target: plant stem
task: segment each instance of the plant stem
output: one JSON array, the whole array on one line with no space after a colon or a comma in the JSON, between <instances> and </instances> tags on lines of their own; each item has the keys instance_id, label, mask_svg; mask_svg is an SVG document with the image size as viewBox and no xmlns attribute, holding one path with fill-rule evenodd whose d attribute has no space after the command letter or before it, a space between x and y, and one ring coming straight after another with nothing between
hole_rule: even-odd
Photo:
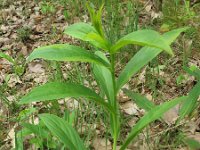
<instances>
[{"instance_id":1,"label":"plant stem","mask_svg":"<svg viewBox=\"0 0 200 150\"><path fill-rule=\"evenodd\" d=\"M110 54L111 58L111 70L113 83L114 93L114 101L113 105L115 112L115 114L113 116L114 127L113 140L114 140L113 145L113 150L116 150L118 135L119 130L118 127L119 127L118 122L119 124L118 119L118 114L117 99L116 87L115 74L115 56L114 54Z\"/></svg>"}]
</instances>

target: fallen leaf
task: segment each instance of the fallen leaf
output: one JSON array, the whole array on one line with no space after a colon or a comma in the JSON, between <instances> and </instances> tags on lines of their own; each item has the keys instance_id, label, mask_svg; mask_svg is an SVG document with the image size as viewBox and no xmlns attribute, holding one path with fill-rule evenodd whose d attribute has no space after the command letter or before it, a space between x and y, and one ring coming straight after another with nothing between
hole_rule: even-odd
<instances>
[{"instance_id":1,"label":"fallen leaf","mask_svg":"<svg viewBox=\"0 0 200 150\"><path fill-rule=\"evenodd\" d=\"M125 102L125 103L121 105L121 109L127 114L130 115L136 115L138 111L137 112L138 108L136 104L135 103L134 105L132 101L129 101Z\"/></svg>"}]
</instances>

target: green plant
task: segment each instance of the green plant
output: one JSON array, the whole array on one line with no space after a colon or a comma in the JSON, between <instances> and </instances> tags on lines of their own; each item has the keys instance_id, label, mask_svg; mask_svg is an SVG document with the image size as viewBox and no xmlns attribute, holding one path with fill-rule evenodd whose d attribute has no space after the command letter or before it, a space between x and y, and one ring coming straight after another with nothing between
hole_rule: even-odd
<instances>
[{"instance_id":1,"label":"green plant","mask_svg":"<svg viewBox=\"0 0 200 150\"><path fill-rule=\"evenodd\" d=\"M33 102L52 100L69 97L78 98L84 98L97 103L104 108L106 114L110 121L110 130L113 140L113 150L116 150L118 138L120 134L121 119L120 114L119 105L117 99L117 95L119 91L130 79L134 75L143 67L148 64L151 60L164 51L171 55L174 55L170 45L177 37L182 32L186 30L187 28L176 29L161 35L155 31L151 30L139 30L128 34L120 39L113 45L106 37L102 27L101 18L103 7L103 5L97 12L88 5L88 8L92 22L92 25L84 23L77 23L70 26L65 30L65 33L71 36L88 42L97 48L101 49L103 51L90 52L80 47L66 44L58 44L37 48L31 53L27 60L28 62L34 59L41 58L46 60L63 61L78 61L91 63L93 73L100 89L104 94L103 96L98 94L89 88L79 84L62 82L51 82L35 88L20 100L20 104L27 104ZM81 150L86 149L77 132L72 127L72 125L68 124L65 120L50 114L39 114L40 118L51 132L63 143L66 148L74 150ZM185 102L191 97L187 96L183 96L157 106L155 105L152 109L148 108L149 110L136 124L132 129L127 138L123 143L120 150L124 150L135 137L148 125L155 120L160 118L165 112L179 103L185 101ZM129 44L134 44L144 46L130 60L120 74L117 79L115 75L116 55L121 50L119 49ZM105 53L109 53L110 59L106 57ZM106 99L104 99L105 95Z\"/></svg>"},{"instance_id":2,"label":"green plant","mask_svg":"<svg viewBox=\"0 0 200 150\"><path fill-rule=\"evenodd\" d=\"M26 27L28 26L24 27L23 27L17 30L17 32L19 40L23 41L21 42L25 42L29 39L31 32L31 31L30 27Z\"/></svg>"},{"instance_id":3,"label":"green plant","mask_svg":"<svg viewBox=\"0 0 200 150\"><path fill-rule=\"evenodd\" d=\"M0 52L0 58L3 58L10 62L13 66L13 69L14 73L20 76L21 75L24 73L24 65L19 64L19 62L18 61L14 59L10 56L2 52Z\"/></svg>"},{"instance_id":4,"label":"green plant","mask_svg":"<svg viewBox=\"0 0 200 150\"><path fill-rule=\"evenodd\" d=\"M47 15L47 14L51 14L55 13L56 9L52 3L48 2L43 2L40 7L41 7L41 10L42 14Z\"/></svg>"},{"instance_id":5,"label":"green plant","mask_svg":"<svg viewBox=\"0 0 200 150\"><path fill-rule=\"evenodd\" d=\"M14 59L10 56L2 52L0 52L0 58L3 58L10 62L13 66L13 69L14 73L18 75L22 75L24 72L24 66L19 64L17 60Z\"/></svg>"}]
</instances>

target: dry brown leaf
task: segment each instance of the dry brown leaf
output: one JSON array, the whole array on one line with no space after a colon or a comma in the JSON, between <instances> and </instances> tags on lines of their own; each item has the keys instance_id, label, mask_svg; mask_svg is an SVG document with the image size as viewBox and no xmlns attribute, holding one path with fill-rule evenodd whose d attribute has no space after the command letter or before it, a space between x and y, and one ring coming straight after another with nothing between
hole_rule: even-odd
<instances>
[{"instance_id":1,"label":"dry brown leaf","mask_svg":"<svg viewBox=\"0 0 200 150\"><path fill-rule=\"evenodd\" d=\"M178 119L179 115L178 114L180 107L180 105L176 105L176 106L172 108L163 115L163 117L162 117L165 122L169 125L170 125L174 124L177 119Z\"/></svg>"},{"instance_id":2,"label":"dry brown leaf","mask_svg":"<svg viewBox=\"0 0 200 150\"><path fill-rule=\"evenodd\" d=\"M125 103L121 105L121 109L127 114L130 115L136 115L138 111L137 112L138 108L136 104L135 103L134 105L132 101L129 101L125 102Z\"/></svg>"},{"instance_id":3,"label":"dry brown leaf","mask_svg":"<svg viewBox=\"0 0 200 150\"><path fill-rule=\"evenodd\" d=\"M98 137L94 140L93 144L93 148L94 146L95 150L112 150L111 142L110 141L105 139L106 138L98 138Z\"/></svg>"},{"instance_id":4,"label":"dry brown leaf","mask_svg":"<svg viewBox=\"0 0 200 150\"><path fill-rule=\"evenodd\" d=\"M10 74L10 78L7 84L8 86L12 88L13 87L18 83L22 83L22 82L19 77L20 76L18 76L15 74Z\"/></svg>"},{"instance_id":5,"label":"dry brown leaf","mask_svg":"<svg viewBox=\"0 0 200 150\"><path fill-rule=\"evenodd\" d=\"M31 74L32 73L45 73L45 69L44 69L42 64L40 63L32 62L28 64L28 68Z\"/></svg>"}]
</instances>

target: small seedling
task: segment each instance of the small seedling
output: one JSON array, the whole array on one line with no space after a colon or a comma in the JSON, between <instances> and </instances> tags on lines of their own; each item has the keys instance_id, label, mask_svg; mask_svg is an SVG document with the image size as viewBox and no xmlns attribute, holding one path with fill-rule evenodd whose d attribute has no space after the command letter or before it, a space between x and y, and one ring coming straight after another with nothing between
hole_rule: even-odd
<instances>
[{"instance_id":1,"label":"small seedling","mask_svg":"<svg viewBox=\"0 0 200 150\"><path fill-rule=\"evenodd\" d=\"M29 39L31 32L31 31L30 27L26 27L28 26L24 27L23 27L17 30L18 37L20 41L25 42Z\"/></svg>"}]
</instances>

